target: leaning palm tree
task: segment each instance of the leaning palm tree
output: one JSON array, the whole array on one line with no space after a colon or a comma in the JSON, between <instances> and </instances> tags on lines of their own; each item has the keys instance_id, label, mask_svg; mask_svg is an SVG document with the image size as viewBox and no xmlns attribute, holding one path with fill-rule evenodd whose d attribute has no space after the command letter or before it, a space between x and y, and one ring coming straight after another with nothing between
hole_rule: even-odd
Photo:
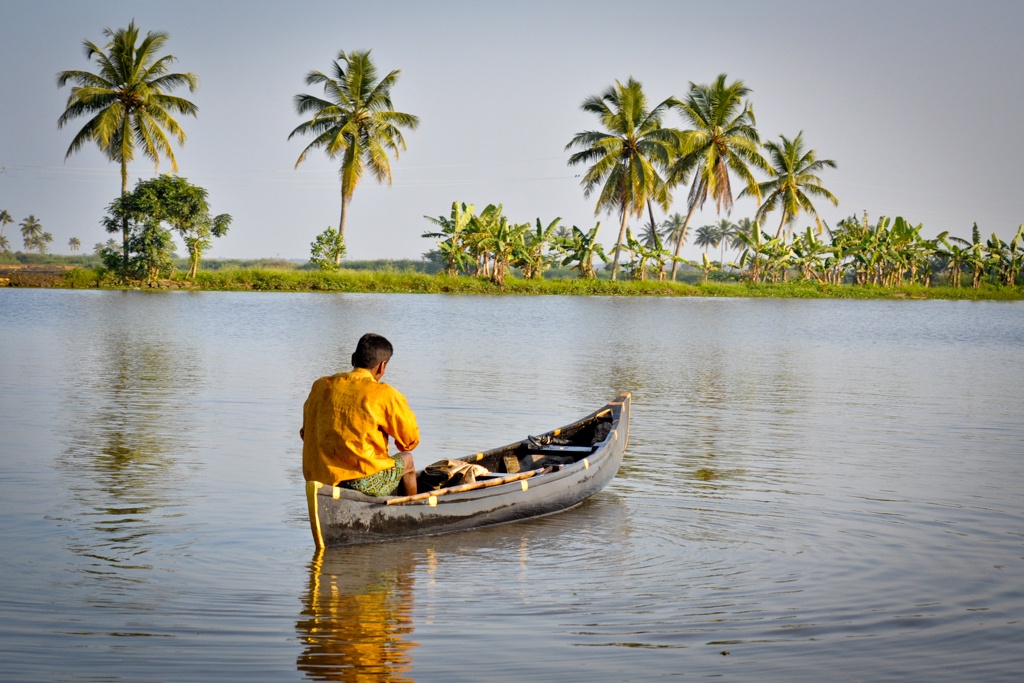
<instances>
[{"instance_id":1,"label":"leaning palm tree","mask_svg":"<svg viewBox=\"0 0 1024 683\"><path fill-rule=\"evenodd\" d=\"M88 40L83 43L87 60L97 59L98 73L75 70L60 71L57 78L58 88L73 82L64 113L58 119L59 129L78 117L88 117L86 124L74 137L66 153L66 159L88 143L94 142L107 157L121 166L121 197L128 194L128 163L134 159L137 144L158 169L162 154L166 156L174 173L179 169L167 134L175 137L179 145L185 144L186 136L172 114L196 116L198 106L188 100L169 94L176 88L187 85L194 92L199 80L194 73L170 73L169 69L177 59L170 55L158 56L169 38L168 33L149 31L140 43L140 33L133 20L125 29L104 29L109 42L101 47ZM128 267L128 218L123 221L123 264Z\"/></svg>"},{"instance_id":2,"label":"leaning palm tree","mask_svg":"<svg viewBox=\"0 0 1024 683\"><path fill-rule=\"evenodd\" d=\"M758 184L752 173L751 166L770 174L771 168L759 152L760 139L755 127L756 123L752 106L744 99L751 91L740 81L726 82L726 75L721 73L711 85L698 85L691 82L689 92L684 100L673 100L673 105L692 128L684 131L679 154L668 173L668 180L672 185L686 183L692 173L688 202L688 212L683 225L688 226L696 210L703 207L709 195L715 200L717 213L730 212L733 204L733 196L730 176L735 174L744 184L746 189L760 200ZM676 276L677 262L673 266L672 278ZM677 244L676 257L681 247L681 241Z\"/></svg>"},{"instance_id":3,"label":"leaning palm tree","mask_svg":"<svg viewBox=\"0 0 1024 683\"><path fill-rule=\"evenodd\" d=\"M329 75L319 71L310 71L306 77L306 85L323 85L324 97L303 94L295 95L294 106L299 115L313 114L312 118L296 127L289 135L288 140L297 135L312 135L313 139L302 152L295 164L296 169L313 149L323 149L331 160L340 157L341 207L338 233L344 239L347 209L356 187L368 168L379 183L391 183L392 177L388 151L393 152L396 159L406 147L401 128L417 129L419 122L418 116L395 111L391 98L391 90L400 76L400 70L394 70L378 81L377 71L368 51L339 52Z\"/></svg>"},{"instance_id":4,"label":"leaning palm tree","mask_svg":"<svg viewBox=\"0 0 1024 683\"><path fill-rule=\"evenodd\" d=\"M605 211L619 214L620 228L613 256L612 279L616 279L620 254L625 237L627 221L630 215L640 217L649 200L655 202L665 210L669 206L670 196L667 185L659 169L667 167L679 142L679 131L661 127L661 121L672 100L667 99L650 110L640 83L631 77L625 85L617 81L599 96L588 97L580 107L583 111L598 115L604 130L579 132L564 148L579 150L569 158L568 165L591 164L581 180L585 197L598 193L595 215Z\"/></svg>"},{"instance_id":5,"label":"leaning palm tree","mask_svg":"<svg viewBox=\"0 0 1024 683\"><path fill-rule=\"evenodd\" d=\"M781 218L776 237L781 236L784 230L794 222L801 212L805 212L815 218L819 235L822 230L822 225L812 201L811 197L823 198L838 206L838 199L828 190L823 187L817 173L826 168L836 168L836 163L829 159L818 159L816 150L806 150L801 132L792 140L780 135L781 142L771 141L765 144L774 172L773 178L759 184L757 193L744 190L740 196L748 194L765 197L755 215L755 220L763 222L767 215L777 209L781 209Z\"/></svg>"}]
</instances>

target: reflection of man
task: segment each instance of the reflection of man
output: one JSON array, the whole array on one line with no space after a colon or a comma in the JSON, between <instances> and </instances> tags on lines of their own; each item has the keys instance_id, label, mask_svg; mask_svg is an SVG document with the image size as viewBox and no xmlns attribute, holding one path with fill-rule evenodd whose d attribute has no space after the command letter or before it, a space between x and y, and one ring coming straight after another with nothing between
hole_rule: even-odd
<instances>
[{"instance_id":1,"label":"reflection of man","mask_svg":"<svg viewBox=\"0 0 1024 683\"><path fill-rule=\"evenodd\" d=\"M419 433L415 417L402 394L380 380L393 353L392 344L382 336L370 333L361 337L352 356L353 371L316 379L304 405L303 420L300 436L303 440L303 472L306 480L351 488L372 496L393 495L401 482L407 495L416 494L416 474L411 451L419 444ZM388 454L388 437L393 438L400 452L392 456Z\"/></svg>"},{"instance_id":2,"label":"reflection of man","mask_svg":"<svg viewBox=\"0 0 1024 683\"><path fill-rule=\"evenodd\" d=\"M385 548L388 552L376 552L373 546L355 548L338 548L318 551L310 566L310 582L301 615L296 623L296 630L303 648L296 661L297 669L313 680L395 683L412 683L412 649L419 644L413 641L413 600L415 559L411 553Z\"/></svg>"}]
</instances>

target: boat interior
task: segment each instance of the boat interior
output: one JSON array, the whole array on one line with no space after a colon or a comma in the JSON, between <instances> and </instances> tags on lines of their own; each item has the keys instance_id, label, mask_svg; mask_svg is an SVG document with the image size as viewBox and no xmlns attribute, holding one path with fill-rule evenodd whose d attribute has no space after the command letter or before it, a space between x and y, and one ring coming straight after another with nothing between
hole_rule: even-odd
<instances>
[{"instance_id":1,"label":"boat interior","mask_svg":"<svg viewBox=\"0 0 1024 683\"><path fill-rule=\"evenodd\" d=\"M538 471L548 470L575 463L592 454L608 436L612 428L612 417L610 411L605 411L591 418L562 429L539 436L531 436L524 440L507 446L460 459L443 460L426 467L417 476L418 491L429 491Z\"/></svg>"}]
</instances>

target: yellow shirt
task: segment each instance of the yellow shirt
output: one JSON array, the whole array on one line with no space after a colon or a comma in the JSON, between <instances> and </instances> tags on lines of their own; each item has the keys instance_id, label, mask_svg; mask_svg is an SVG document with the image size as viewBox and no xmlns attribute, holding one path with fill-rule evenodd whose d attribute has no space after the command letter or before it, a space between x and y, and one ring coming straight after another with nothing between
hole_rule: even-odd
<instances>
[{"instance_id":1,"label":"yellow shirt","mask_svg":"<svg viewBox=\"0 0 1024 683\"><path fill-rule=\"evenodd\" d=\"M315 381L304 405L303 426L300 435L303 439L303 473L306 481L317 481L329 485L370 475L394 466L394 461L388 454L388 437L394 438L396 446L403 451L412 451L419 443L419 433L415 417L403 395L392 387L375 379L368 369L357 368L352 371L321 378Z\"/></svg>"}]
</instances>

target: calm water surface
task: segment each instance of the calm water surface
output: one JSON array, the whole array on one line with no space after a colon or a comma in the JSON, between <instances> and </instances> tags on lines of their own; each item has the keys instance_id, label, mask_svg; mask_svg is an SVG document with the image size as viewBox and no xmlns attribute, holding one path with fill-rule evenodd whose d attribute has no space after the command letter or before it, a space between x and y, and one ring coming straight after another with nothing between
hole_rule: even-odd
<instances>
[{"instance_id":1,"label":"calm water surface","mask_svg":"<svg viewBox=\"0 0 1024 683\"><path fill-rule=\"evenodd\" d=\"M643 680L723 678L730 680L1019 680L1024 654L1024 307L1016 303L484 297L115 292L0 289L0 679L13 681L378 680L382 681ZM417 412L424 438L417 465L508 442L574 420L623 390L634 391L631 443L623 468L608 489L574 511L535 521L442 537L314 553L305 512L298 436L302 403L314 378L346 368L356 338L370 329L389 336L398 348L386 378L404 392Z\"/></svg>"}]
</instances>

